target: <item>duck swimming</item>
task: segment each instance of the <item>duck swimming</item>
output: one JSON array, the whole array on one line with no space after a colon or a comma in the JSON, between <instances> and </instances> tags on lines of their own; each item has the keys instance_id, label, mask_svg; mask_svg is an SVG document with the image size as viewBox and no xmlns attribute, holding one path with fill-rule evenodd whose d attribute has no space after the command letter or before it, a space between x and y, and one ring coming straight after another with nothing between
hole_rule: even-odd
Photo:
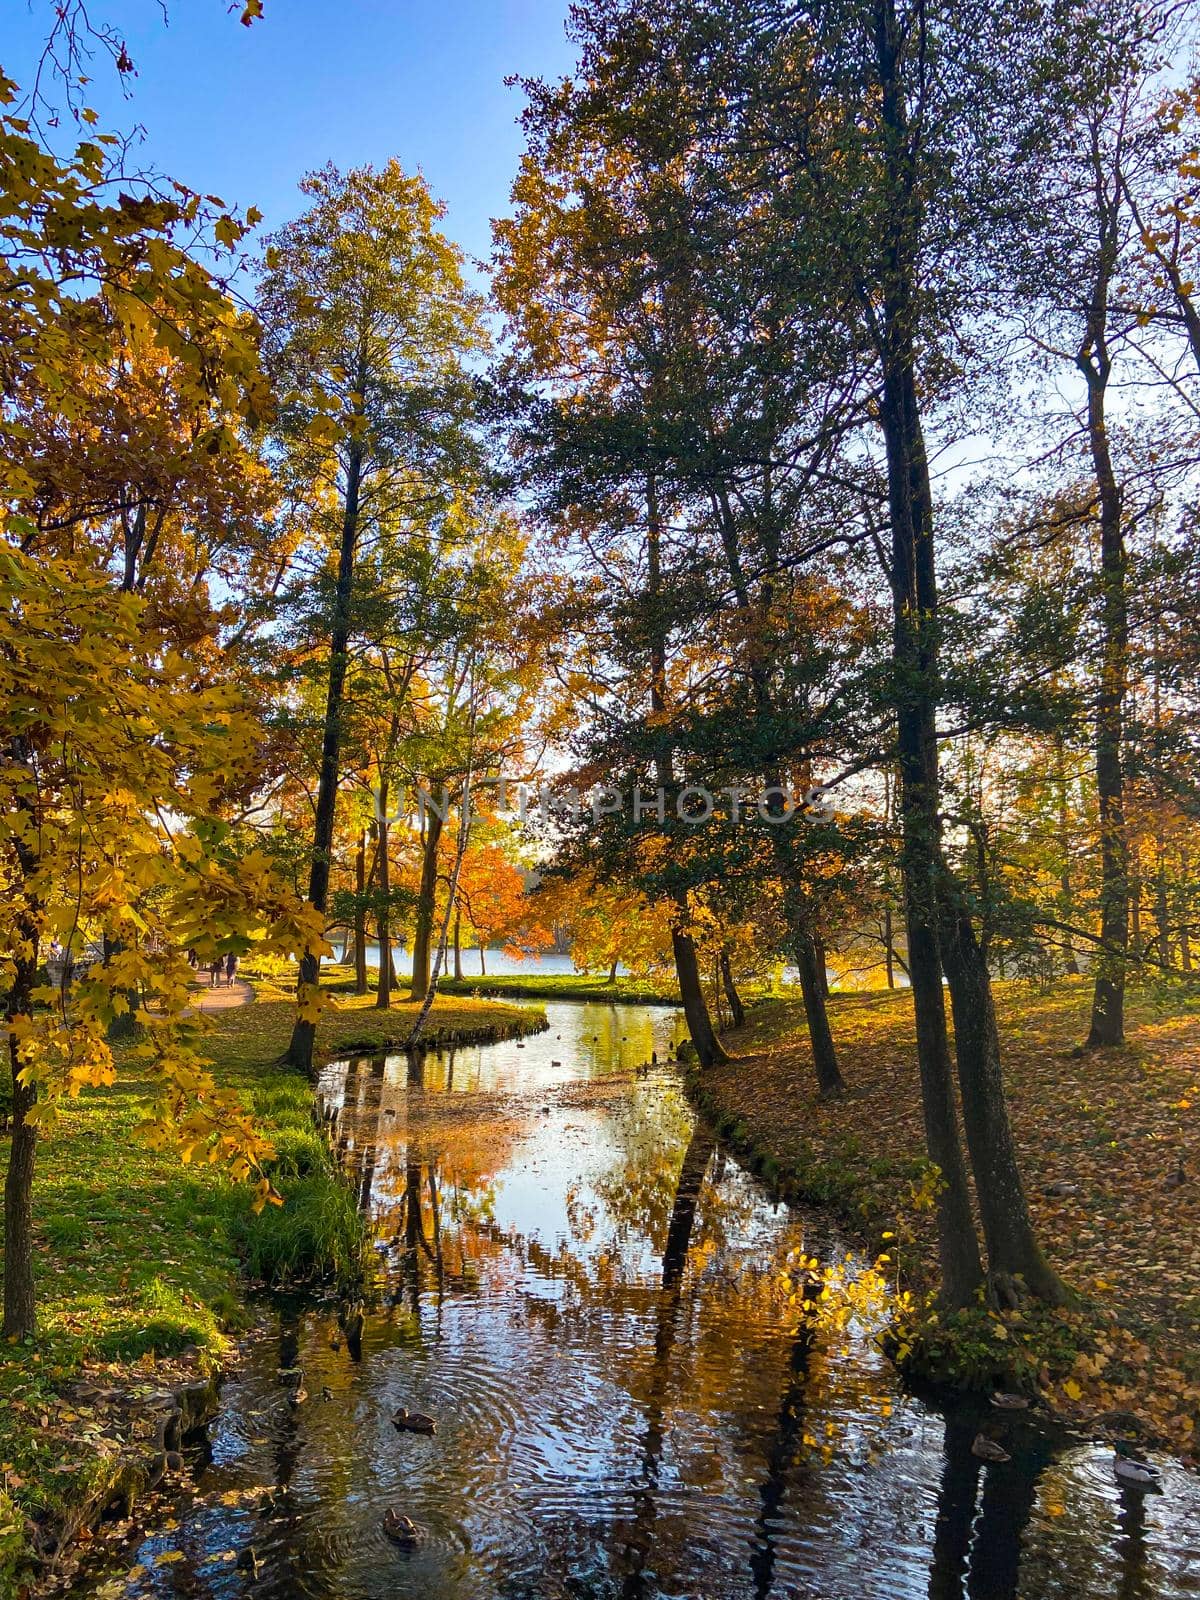
<instances>
[{"instance_id":1,"label":"duck swimming","mask_svg":"<svg viewBox=\"0 0 1200 1600\"><path fill-rule=\"evenodd\" d=\"M998 1409L1016 1411L1028 1409L1031 1405L1031 1400L1026 1396L1014 1393L1002 1391L995 1391L990 1397L990 1403Z\"/></svg>"},{"instance_id":2,"label":"duck swimming","mask_svg":"<svg viewBox=\"0 0 1200 1600\"><path fill-rule=\"evenodd\" d=\"M1137 1455L1129 1444L1123 1441L1117 1441L1114 1447L1113 1471L1118 1481L1125 1485L1148 1490L1160 1488L1162 1475L1160 1469Z\"/></svg>"},{"instance_id":3,"label":"duck swimming","mask_svg":"<svg viewBox=\"0 0 1200 1600\"><path fill-rule=\"evenodd\" d=\"M400 1408L392 1417L393 1425L400 1431L409 1431L429 1435L436 1434L437 1426L435 1419L425 1414L408 1412L405 1408Z\"/></svg>"},{"instance_id":4,"label":"duck swimming","mask_svg":"<svg viewBox=\"0 0 1200 1600\"><path fill-rule=\"evenodd\" d=\"M972 1454L982 1460L998 1463L1003 1463L1011 1460L1010 1454L999 1444L980 1432L972 1443L971 1450Z\"/></svg>"},{"instance_id":5,"label":"duck swimming","mask_svg":"<svg viewBox=\"0 0 1200 1600\"><path fill-rule=\"evenodd\" d=\"M422 1541L422 1530L407 1516L390 1507L383 1513L382 1526L384 1534L401 1548L408 1550L416 1549Z\"/></svg>"}]
</instances>

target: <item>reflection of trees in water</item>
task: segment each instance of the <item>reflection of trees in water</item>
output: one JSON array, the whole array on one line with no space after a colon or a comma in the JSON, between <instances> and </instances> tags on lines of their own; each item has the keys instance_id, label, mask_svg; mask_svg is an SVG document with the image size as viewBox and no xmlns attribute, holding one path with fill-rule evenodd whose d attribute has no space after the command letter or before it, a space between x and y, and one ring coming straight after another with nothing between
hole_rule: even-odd
<instances>
[{"instance_id":1,"label":"reflection of trees in water","mask_svg":"<svg viewBox=\"0 0 1200 1600\"><path fill-rule=\"evenodd\" d=\"M779 1535L778 1528L792 1476L803 1445L806 1397L810 1374L809 1363L813 1341L812 1328L802 1325L793 1341L783 1383L774 1432L765 1452L765 1472L759 1489L760 1509L755 1525L755 1536L749 1564L756 1600L766 1600L773 1586L778 1555Z\"/></svg>"},{"instance_id":2,"label":"reflection of trees in water","mask_svg":"<svg viewBox=\"0 0 1200 1600\"><path fill-rule=\"evenodd\" d=\"M622 1152L610 1170L591 1183L616 1233L635 1231L646 1238L657 1255L664 1250L675 1203L680 1160L696 1123L694 1116L681 1094L656 1092L637 1099L609 1124ZM719 1157L720 1175L712 1185L697 1220L694 1241L716 1254L724 1251L732 1234L749 1223L759 1202L749 1186L724 1186L725 1160ZM593 1209L577 1200L574 1213L568 1210L573 1232L582 1243L592 1237L601 1220Z\"/></svg>"},{"instance_id":3,"label":"reflection of trees in water","mask_svg":"<svg viewBox=\"0 0 1200 1600\"><path fill-rule=\"evenodd\" d=\"M951 1416L945 1424L943 1468L938 1493L938 1510L930 1565L929 1600L1011 1600L1040 1583L1061 1595L1115 1594L1118 1600L1147 1600L1160 1592L1147 1540L1145 1499L1139 1494L1123 1495L1116 1517L1119 1533L1116 1544L1118 1587L1112 1591L1114 1550L1103 1532L1107 1500L1097 1502L1092 1486L1074 1480L1070 1469L1055 1467L1063 1445L1035 1425L1018 1424L1004 1440L1013 1460L985 1470L970 1449L981 1422L977 1415ZM1034 1516L1040 1500L1044 1514Z\"/></svg>"},{"instance_id":4,"label":"reflection of trees in water","mask_svg":"<svg viewBox=\"0 0 1200 1600\"><path fill-rule=\"evenodd\" d=\"M1060 1460L1056 1450L1050 1449L1031 1494L1040 1511L1022 1525L1021 1594L1052 1593L1068 1596L1106 1595L1118 1600L1150 1600L1161 1595L1196 1593L1194 1504L1180 1504L1115 1487L1110 1476L1110 1457L1106 1446L1103 1457L1070 1452ZM1148 1512L1152 1504L1164 1526L1152 1532ZM1016 1450L1014 1462L1003 1471L1025 1468ZM982 1514L986 1520L989 1511L986 1496ZM995 1542L999 1545L1004 1531L997 1530ZM977 1561L974 1547L971 1559L972 1571Z\"/></svg>"},{"instance_id":5,"label":"reflection of trees in water","mask_svg":"<svg viewBox=\"0 0 1200 1600\"><path fill-rule=\"evenodd\" d=\"M1054 1452L1050 1439L1034 1430L1020 1426L1020 1439L1010 1447L1013 1459L999 1471L989 1467L985 1472L981 1505L968 1558L967 1593L971 1600L1010 1600L1017 1595L1023 1537L1034 1510L1040 1479ZM964 1439L949 1418L946 1425L946 1467L943 1477L943 1489L953 1469L965 1478L969 1470L961 1453ZM953 1429L959 1454L952 1467L950 1438ZM932 1570L937 1571L936 1538ZM969 1454L970 1439L964 1443Z\"/></svg>"},{"instance_id":6,"label":"reflection of trees in water","mask_svg":"<svg viewBox=\"0 0 1200 1600\"><path fill-rule=\"evenodd\" d=\"M418 1313L424 1296L474 1288L470 1274L487 1262L497 1284L510 1277L525 1328L535 1324L564 1348L579 1345L582 1359L603 1333L605 1380L634 1399L642 1417L632 1460L614 1462L612 1476L633 1484L628 1515L592 1535L630 1600L637 1600L698 1559L683 1538L673 1474L703 1471L730 1484L757 1483L757 1514L743 1569L754 1596L780 1595L781 1550L808 1526L831 1527L829 1559L862 1549L900 1521L879 1480L848 1479L836 1469L836 1451L848 1426L869 1436L872 1420L887 1417L895 1380L855 1346L856 1332L814 1342L781 1284L790 1253L804 1245L804 1222L794 1216L764 1227L762 1193L732 1168L681 1100L640 1082L603 1130L619 1151L612 1167L595 1184L595 1205L578 1190L568 1197L570 1236L550 1244L497 1227L494 1217L495 1177L531 1118L443 1118L426 1100L415 1119L380 1119L383 1074L365 1058L347 1064L340 1141L363 1195L396 1180L386 1216L393 1223L397 1259L396 1302ZM969 1449L980 1419L948 1420L929 1566L929 1600L1014 1600L1043 1566L1057 1594L1115 1592L1119 1600L1151 1600L1157 1559L1140 1497L1129 1496L1119 1512L1119 1538L1096 1539L1095 1522L1110 1502L1053 1465L1053 1440L1011 1421L1014 1460L986 1474ZM289 1422L276 1439L278 1481L286 1483L295 1469L296 1425ZM427 1057L408 1062L402 1094L425 1100ZM628 1241L647 1238L661 1263L661 1284L646 1282L645 1261ZM674 1454L669 1518L661 1514L667 1453ZM1034 1515L1039 1495L1063 1502L1064 1516ZM638 1332L613 1345L610 1329L619 1322ZM683 1428L671 1420L675 1406L699 1420ZM827 1515L829 1498L841 1490L835 1516ZM882 1429L871 1442L886 1450Z\"/></svg>"},{"instance_id":7,"label":"reflection of trees in water","mask_svg":"<svg viewBox=\"0 0 1200 1600\"><path fill-rule=\"evenodd\" d=\"M649 1593L647 1569L653 1557L657 1516L656 1492L666 1435L666 1404L672 1358L683 1302L682 1288L688 1251L702 1183L716 1142L706 1124L696 1123L679 1169L663 1252L662 1279L655 1316L653 1354L646 1387L643 1430L639 1440L638 1485L631 1524L621 1533L622 1546L619 1564L624 1571L622 1596L635 1600Z\"/></svg>"},{"instance_id":8,"label":"reflection of trees in water","mask_svg":"<svg viewBox=\"0 0 1200 1600\"><path fill-rule=\"evenodd\" d=\"M702 1412L717 1412L728 1398L723 1391L728 1368L725 1360L700 1361L698 1352L713 1331L705 1328L705 1300L693 1279L688 1293L688 1256L700 1246L697 1224L701 1203L719 1205L720 1195L704 1183L716 1147L712 1132L703 1122L695 1126L680 1166L663 1249L661 1286L655 1311L652 1353L641 1390L644 1420L638 1448L637 1478L632 1518L613 1532L624 1600L645 1600L683 1553L661 1549L658 1497L673 1386L679 1402ZM755 1360L764 1391L774 1387L777 1397L775 1428L769 1440L752 1448L765 1464L750 1568L756 1596L766 1596L772 1587L776 1557L776 1526L803 1432L803 1404L814 1331L805 1320L788 1345L781 1386L772 1369L778 1366L779 1343L756 1317L736 1319L744 1339L755 1346ZM678 1346L688 1348L688 1360L681 1370ZM735 1325L734 1319L722 1319L721 1328L729 1333ZM704 1377L719 1388L706 1392Z\"/></svg>"},{"instance_id":9,"label":"reflection of trees in water","mask_svg":"<svg viewBox=\"0 0 1200 1600\"><path fill-rule=\"evenodd\" d=\"M1148 1557L1145 1495L1133 1490L1121 1490L1122 1502L1118 1520L1120 1532L1118 1547L1121 1566L1121 1579L1117 1600L1143 1600L1153 1592Z\"/></svg>"}]
</instances>

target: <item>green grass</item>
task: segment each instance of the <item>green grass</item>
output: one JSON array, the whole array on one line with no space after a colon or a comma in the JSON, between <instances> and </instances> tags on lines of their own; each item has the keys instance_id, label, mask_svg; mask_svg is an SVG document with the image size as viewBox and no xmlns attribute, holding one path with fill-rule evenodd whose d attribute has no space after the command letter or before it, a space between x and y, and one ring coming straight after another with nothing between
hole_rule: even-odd
<instances>
[{"instance_id":1,"label":"green grass","mask_svg":"<svg viewBox=\"0 0 1200 1600\"><path fill-rule=\"evenodd\" d=\"M189 1369L211 1370L220 1364L232 1334L245 1325L244 1276L281 1285L321 1277L353 1284L366 1257L366 1230L314 1118L311 1084L279 1064L294 1018L294 1003L278 997L219 1014L207 1045L219 1083L235 1090L277 1148L270 1172L286 1203L253 1216L247 1187L235 1185L216 1167L182 1165L175 1153L149 1151L133 1134L153 1102L153 1085L121 1059L116 1084L69 1101L56 1127L39 1143L35 1197L39 1331L35 1340L0 1346L0 1593L16 1592L16 1573L27 1563L26 1516L59 1521L95 1493L109 1470L85 1435L64 1392L85 1366L105 1368L100 1382L117 1386L139 1379L151 1388L177 1367L161 1366L184 1354ZM380 1013L353 1002L323 1016L316 1046L324 1059L350 1048L381 1048L408 1035L415 1007ZM539 1011L439 997L425 1040L531 1032L545 1023Z\"/></svg>"},{"instance_id":2,"label":"green grass","mask_svg":"<svg viewBox=\"0 0 1200 1600\"><path fill-rule=\"evenodd\" d=\"M619 977L610 984L605 976L582 974L542 974L532 973L489 976L467 976L462 979L442 978L440 988L447 995L478 995L500 997L522 997L614 1003L680 1005L678 987L670 976L653 979Z\"/></svg>"}]
</instances>

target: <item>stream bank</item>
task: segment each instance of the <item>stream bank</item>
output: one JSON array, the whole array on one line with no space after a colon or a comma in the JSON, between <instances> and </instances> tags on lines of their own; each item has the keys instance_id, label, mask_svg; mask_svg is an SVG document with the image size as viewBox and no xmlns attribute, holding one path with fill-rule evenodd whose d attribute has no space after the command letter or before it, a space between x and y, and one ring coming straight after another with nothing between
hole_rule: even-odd
<instances>
[{"instance_id":1,"label":"stream bank","mask_svg":"<svg viewBox=\"0 0 1200 1600\"><path fill-rule=\"evenodd\" d=\"M0 1595L16 1595L33 1582L61 1584L77 1556L111 1533L129 1538L135 1523L101 1517L117 1492L134 1500L134 1518L157 1511L145 1497L153 1474L163 1393L206 1386L236 1361L239 1338L255 1323L248 1293L267 1282L355 1281L363 1258L367 1233L355 1198L315 1118L311 1083L278 1065L294 1015L294 1001L278 993L219 1013L209 1043L218 1082L235 1091L276 1145L273 1177L289 1203L253 1217L246 1192L207 1164L182 1165L174 1152L148 1150L135 1133L150 1108L154 1088L136 1061L119 1053L116 1083L65 1103L62 1118L41 1143L34 1203L38 1250L39 1335L17 1346L0 1345ZM539 1011L489 1003L445 999L430 1014L431 1039L527 1035L545 1026ZM317 1044L324 1060L348 1038L379 1043L408 1033L413 1007L380 1014L347 1007L324 1016Z\"/></svg>"},{"instance_id":2,"label":"stream bank","mask_svg":"<svg viewBox=\"0 0 1200 1600\"><path fill-rule=\"evenodd\" d=\"M979 1312L939 1321L922 1308L936 1284L936 1243L921 1120L911 1002L904 992L832 996L830 1015L848 1088L841 1099L823 1103L816 1095L801 1005L790 1001L764 1001L750 1012L745 1029L726 1038L736 1059L688 1076L692 1096L744 1160L788 1198L829 1208L866 1251L887 1256L918 1304L917 1316L899 1341L915 1371L959 1385L1020 1387L1063 1421L1112 1434L1113 1428L1168 1447L1194 1465L1200 1422L1200 1178L1175 1186L1177 1163L1194 1175L1200 1168L1200 1137L1190 1108L1200 1083L1200 1008L1183 1005L1172 1015L1148 995L1130 994L1128 1046L1094 1053L1083 1063L1072 1053L1086 1021L1086 984L1065 982L1043 991L1012 982L995 986L1011 1114L1035 1224L1051 1261L1080 1297L1074 1309Z\"/></svg>"},{"instance_id":3,"label":"stream bank","mask_svg":"<svg viewBox=\"0 0 1200 1600\"><path fill-rule=\"evenodd\" d=\"M944 1406L909 1393L875 1343L892 1291L827 1215L785 1208L695 1116L671 1056L682 1030L665 1009L565 1004L548 1007L549 1030L523 1041L422 1055L340 1058L323 1069L317 1091L370 1229L382 1292L351 1341L332 1304L281 1304L249 1338L213 1425L187 1451L188 1476L173 1523L144 1538L119 1571L96 1571L71 1592L81 1600L380 1600L663 1600L669 1596L979 1600L1102 1600L1116 1591L1146 1600L1180 1600L1200 1582L1200 1503L1193 1478L1166 1462L1164 1495L1132 1498L1113 1479L1110 1452L1026 1415L1000 1415L979 1398ZM416 1542L401 1549L383 1532L387 1511L412 1518ZM971 1449L978 1431L1003 1443L1006 1461L982 1463ZM397 1430L397 1407L434 1418L434 1434ZM815 1274L831 1295L815 1326L804 1285Z\"/></svg>"}]
</instances>

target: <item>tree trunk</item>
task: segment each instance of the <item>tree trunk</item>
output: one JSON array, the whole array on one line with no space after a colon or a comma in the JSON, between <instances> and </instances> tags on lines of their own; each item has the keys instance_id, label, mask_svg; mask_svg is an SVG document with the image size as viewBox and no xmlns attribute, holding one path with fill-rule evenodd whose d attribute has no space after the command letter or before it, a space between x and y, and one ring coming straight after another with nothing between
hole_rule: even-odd
<instances>
[{"instance_id":1,"label":"tree trunk","mask_svg":"<svg viewBox=\"0 0 1200 1600\"><path fill-rule=\"evenodd\" d=\"M896 986L895 975L895 960L892 910L890 905L885 905L884 912L884 937L886 981L888 990L894 990Z\"/></svg>"},{"instance_id":2,"label":"tree trunk","mask_svg":"<svg viewBox=\"0 0 1200 1600\"><path fill-rule=\"evenodd\" d=\"M36 1102L36 1089L19 1082L20 1065L16 1040L9 1035L9 1059L13 1097L11 1135L5 1188L4 1289L3 1336L18 1339L34 1333L36 1322L32 1205L38 1127L28 1120ZM31 994L36 981L36 958L16 961L6 1015L8 1020L32 1014Z\"/></svg>"},{"instance_id":3,"label":"tree trunk","mask_svg":"<svg viewBox=\"0 0 1200 1600\"><path fill-rule=\"evenodd\" d=\"M1192 960L1188 914L1190 887L1190 860L1188 851L1184 847L1180 853L1180 878L1182 901L1182 913L1179 931L1180 961L1182 971L1189 974L1192 969Z\"/></svg>"},{"instance_id":4,"label":"tree trunk","mask_svg":"<svg viewBox=\"0 0 1200 1600\"><path fill-rule=\"evenodd\" d=\"M1106 416L1106 392L1112 364L1107 342L1110 289L1118 258L1119 198L1110 201L1102 190L1098 222L1100 248L1087 312L1085 334L1075 361L1087 384L1087 432L1096 484L1100 538L1100 605L1101 663L1095 715L1095 756L1101 850L1101 945L1097 953L1091 1021L1085 1049L1122 1044L1124 1037L1124 1003L1129 927L1128 857L1125 830L1122 749L1128 670L1128 625L1122 495L1112 463Z\"/></svg>"},{"instance_id":5,"label":"tree trunk","mask_svg":"<svg viewBox=\"0 0 1200 1600\"><path fill-rule=\"evenodd\" d=\"M308 894L309 903L323 916L327 910L340 760L342 717L349 653L352 590L359 518L359 495L362 465L360 447L352 444L347 459L346 488L330 644L330 662ZM297 1016L286 1058L294 1068L311 1073L317 1023ZM301 958L299 976L301 991L319 987L320 960L317 955L307 954Z\"/></svg>"},{"instance_id":6,"label":"tree trunk","mask_svg":"<svg viewBox=\"0 0 1200 1600\"><path fill-rule=\"evenodd\" d=\"M741 1028L745 1022L745 1009L735 983L729 954L727 950L722 950L720 956L720 975L726 998L729 1005L732 1023L735 1028Z\"/></svg>"},{"instance_id":7,"label":"tree trunk","mask_svg":"<svg viewBox=\"0 0 1200 1600\"><path fill-rule=\"evenodd\" d=\"M37 1137L37 1128L26 1120L36 1101L35 1091L16 1082L14 1077L10 1150L5 1187L4 1307L3 1333L6 1338L21 1338L34 1332L36 1324L33 1261L32 1198Z\"/></svg>"},{"instance_id":8,"label":"tree trunk","mask_svg":"<svg viewBox=\"0 0 1200 1600\"><path fill-rule=\"evenodd\" d=\"M5 1321L2 1329L6 1339L22 1339L37 1326L37 1304L34 1287L34 1167L37 1156L37 1124L28 1120L37 1100L37 1087L21 1082L21 1056L15 1034L8 1034L8 1069L13 1079L13 1129L8 1147L8 1170L5 1175ZM4 1019L11 1025L18 1018L32 1018L38 961L37 908L27 900L15 920L27 954L15 959ZM14 839L14 849L27 883L37 869L37 856L20 833ZM27 800L18 800L19 811L32 822L32 807ZM15 741L20 761L27 757L23 741Z\"/></svg>"},{"instance_id":9,"label":"tree trunk","mask_svg":"<svg viewBox=\"0 0 1200 1600\"><path fill-rule=\"evenodd\" d=\"M672 921L671 936L678 983L689 1032L702 1067L729 1059L714 1030L705 999L694 941L686 928L687 899L686 890L676 897L675 916ZM650 708L653 716L662 717L666 710L666 643L661 627L661 528L656 484L653 474L647 480L647 595L655 630L650 652ZM661 741L654 760L657 785L665 794L671 783L671 754L669 745Z\"/></svg>"},{"instance_id":10,"label":"tree trunk","mask_svg":"<svg viewBox=\"0 0 1200 1600\"><path fill-rule=\"evenodd\" d=\"M423 1001L428 990L437 893L439 844L445 820L431 804L427 809L420 885L414 930L410 1000Z\"/></svg>"},{"instance_id":11,"label":"tree trunk","mask_svg":"<svg viewBox=\"0 0 1200 1600\"><path fill-rule=\"evenodd\" d=\"M20 826L13 831L12 847L19 870L19 880L7 888L20 897L15 915L16 951L12 960L11 979L4 1013L8 1028L8 1054L12 1088L11 1131L5 1185L4 1280L3 1336L14 1340L35 1333L36 1321L32 1203L38 1129L31 1117L37 1098L36 1086L21 1083L22 1064L17 1039L11 1028L17 1018L31 1019L40 957L40 916L44 906L31 886L40 864L32 841L37 840L40 820L29 793L18 793L16 804ZM12 764L30 769L31 748L21 735L10 738L7 755Z\"/></svg>"},{"instance_id":12,"label":"tree trunk","mask_svg":"<svg viewBox=\"0 0 1200 1600\"><path fill-rule=\"evenodd\" d=\"M138 1014L141 997L137 987L123 990L127 1010L114 1017L107 1030L107 1036L110 1042L117 1043L130 1041L137 1037L139 1031ZM126 947L124 941L110 938L106 933L102 938L103 963L107 968L117 956L123 953Z\"/></svg>"},{"instance_id":13,"label":"tree trunk","mask_svg":"<svg viewBox=\"0 0 1200 1600\"><path fill-rule=\"evenodd\" d=\"M677 922L672 927L672 944L682 1003L690 1036L695 1047L700 1065L706 1067L729 1059L714 1030L703 991L697 954L692 936Z\"/></svg>"},{"instance_id":14,"label":"tree trunk","mask_svg":"<svg viewBox=\"0 0 1200 1600\"><path fill-rule=\"evenodd\" d=\"M1059 918L1065 925L1074 923L1074 902L1071 866L1068 786L1065 765L1065 745L1060 729L1055 736L1055 781L1057 790L1060 867ZM1066 934L1067 942L1064 953L1064 970L1068 976L1078 976L1080 971L1077 957L1070 941L1070 936Z\"/></svg>"},{"instance_id":15,"label":"tree trunk","mask_svg":"<svg viewBox=\"0 0 1200 1600\"><path fill-rule=\"evenodd\" d=\"M485 944L481 939L478 948L480 960L480 970L481 976L486 976Z\"/></svg>"},{"instance_id":16,"label":"tree trunk","mask_svg":"<svg viewBox=\"0 0 1200 1600\"><path fill-rule=\"evenodd\" d=\"M997 1027L985 952L976 936L966 907L947 904L943 924L942 951L951 997L964 1124L987 1251L989 1288L1000 1306L1013 1306L1022 1298L1019 1279L1030 1293L1052 1304L1064 1304L1068 1294L1045 1258L1034 1235L1016 1157L1004 1090Z\"/></svg>"},{"instance_id":17,"label":"tree trunk","mask_svg":"<svg viewBox=\"0 0 1200 1600\"><path fill-rule=\"evenodd\" d=\"M462 793L452 867L448 880L446 902L436 940L436 956L425 980L425 990L419 1010L405 1043L410 1052L416 1045L435 1000L448 944L451 915L457 907L462 866L469 844L472 815L471 804L476 716L474 668L472 664L470 679L470 733L467 764L462 780ZM432 887L436 891L436 851L435 847Z\"/></svg>"},{"instance_id":18,"label":"tree trunk","mask_svg":"<svg viewBox=\"0 0 1200 1600\"><path fill-rule=\"evenodd\" d=\"M366 859L367 829L360 830L355 859L356 887L356 905L354 917L354 949L355 995L366 995L368 991L368 977L366 953L367 925L366 902Z\"/></svg>"},{"instance_id":19,"label":"tree trunk","mask_svg":"<svg viewBox=\"0 0 1200 1600\"><path fill-rule=\"evenodd\" d=\"M379 947L379 959L375 1007L382 1010L390 1009L393 978L393 965L390 920L390 889L389 824L387 820L387 783L381 779L380 789L381 803L377 820L378 839L379 893L377 920L377 935Z\"/></svg>"},{"instance_id":20,"label":"tree trunk","mask_svg":"<svg viewBox=\"0 0 1200 1600\"><path fill-rule=\"evenodd\" d=\"M461 942L461 913L456 910L453 934L454 975L455 981L461 981L463 977Z\"/></svg>"},{"instance_id":21,"label":"tree trunk","mask_svg":"<svg viewBox=\"0 0 1200 1600\"><path fill-rule=\"evenodd\" d=\"M614 958L611 963L607 981L608 985L615 985L617 978L617 970L619 963L618 959Z\"/></svg>"},{"instance_id":22,"label":"tree trunk","mask_svg":"<svg viewBox=\"0 0 1200 1600\"><path fill-rule=\"evenodd\" d=\"M817 1082L822 1098L832 1097L843 1092L845 1085L839 1069L827 1012L820 974L821 967L817 941L809 931L802 930L795 935L793 947L799 973Z\"/></svg>"},{"instance_id":23,"label":"tree trunk","mask_svg":"<svg viewBox=\"0 0 1200 1600\"><path fill-rule=\"evenodd\" d=\"M905 521L898 519L892 548L897 589L895 652L901 684L909 685L898 707L901 780L900 811L908 965L915 1017L924 1125L928 1155L940 1172L937 1215L944 1298L952 1307L969 1305L983 1279L955 1110L934 899L938 838L938 815L935 731L928 691L921 687L929 670L922 626L911 613L905 593L916 586L913 564L917 541L905 537ZM896 492L897 509L903 518L906 496ZM932 614L926 610L924 628L932 626ZM889 474L895 480L901 472L899 463Z\"/></svg>"},{"instance_id":24,"label":"tree trunk","mask_svg":"<svg viewBox=\"0 0 1200 1600\"><path fill-rule=\"evenodd\" d=\"M940 1174L937 1215L943 1301L954 1308L971 1304L983 1278L954 1101L937 926L936 886L940 844L939 795L936 716L938 685L936 594L932 496L918 400L914 338L917 241L920 229L920 203L913 190L911 144L899 62L899 26L891 0L877 0L875 43L883 123L889 135L887 171L891 193L884 292L877 332L882 381L880 420L885 440L891 537L891 580L894 607L893 656L896 672L901 837L909 973L913 997L927 1152Z\"/></svg>"},{"instance_id":25,"label":"tree trunk","mask_svg":"<svg viewBox=\"0 0 1200 1600\"><path fill-rule=\"evenodd\" d=\"M818 968L819 982L822 1001L828 1001L831 992L828 975L828 960L824 941L819 932L814 931L813 939Z\"/></svg>"},{"instance_id":26,"label":"tree trunk","mask_svg":"<svg viewBox=\"0 0 1200 1600\"><path fill-rule=\"evenodd\" d=\"M1171 951L1170 920L1166 860L1165 839L1160 825L1156 837L1156 855L1154 905L1154 915L1157 935L1158 957L1161 967L1166 971L1171 967Z\"/></svg>"}]
</instances>

